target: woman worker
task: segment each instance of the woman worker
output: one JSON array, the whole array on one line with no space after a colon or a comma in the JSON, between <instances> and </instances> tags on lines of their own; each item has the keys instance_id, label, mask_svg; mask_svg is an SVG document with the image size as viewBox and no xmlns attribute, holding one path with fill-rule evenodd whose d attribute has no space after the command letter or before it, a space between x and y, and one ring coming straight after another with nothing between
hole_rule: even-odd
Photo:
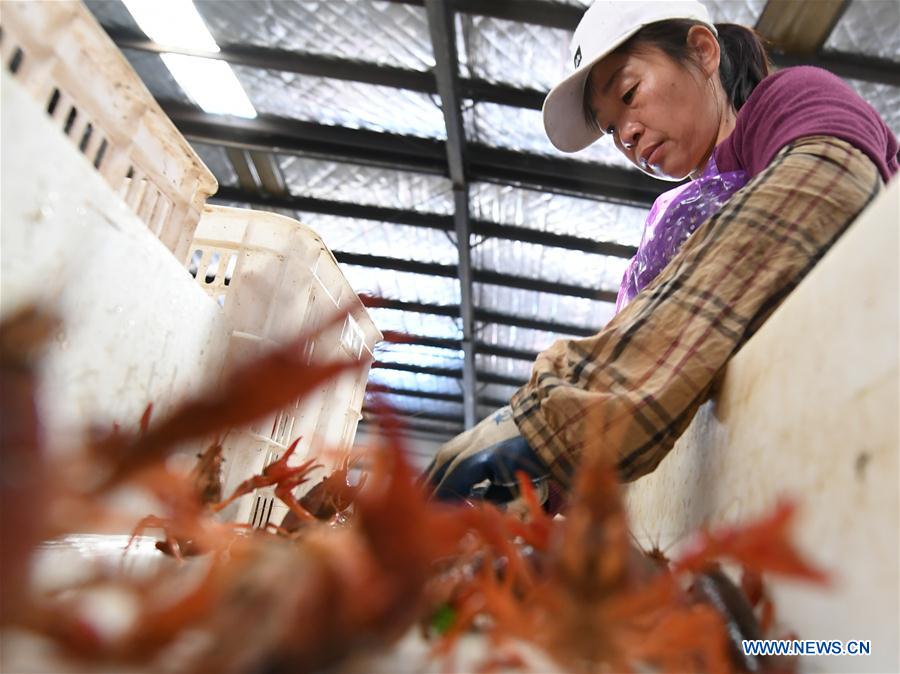
<instances>
[{"instance_id":1,"label":"woman worker","mask_svg":"<svg viewBox=\"0 0 900 674\"><path fill-rule=\"evenodd\" d=\"M568 488L581 457L602 455L615 463L622 480L633 480L655 469L683 432L729 360L816 263L897 170L898 141L876 112L837 77L813 67L796 67L769 74L765 50L752 30L732 24L713 25L705 6L695 1L596 0L578 25L570 48L575 71L550 91L543 108L544 129L557 149L575 153L607 134L623 154L642 171L663 180L693 180L661 196L652 209L639 250L623 280L616 316L594 337L557 341L537 357L530 379L504 408L441 447L425 476L438 498L484 498L502 502L513 497L516 470L523 470L539 484Z\"/></svg>"}]
</instances>

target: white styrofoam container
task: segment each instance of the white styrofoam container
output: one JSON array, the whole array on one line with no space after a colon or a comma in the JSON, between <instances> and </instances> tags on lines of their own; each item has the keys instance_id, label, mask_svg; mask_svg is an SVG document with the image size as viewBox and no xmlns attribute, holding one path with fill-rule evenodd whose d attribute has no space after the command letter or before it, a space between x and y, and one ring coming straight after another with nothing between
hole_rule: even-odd
<instances>
[{"instance_id":1,"label":"white styrofoam container","mask_svg":"<svg viewBox=\"0 0 900 674\"><path fill-rule=\"evenodd\" d=\"M726 375L714 398L701 407L693 421L657 470L629 485L626 500L633 530L643 544L663 547L687 543L685 536L703 526L740 522L771 510L779 498L792 497L800 506L791 536L806 558L829 574L833 582L827 589L767 577L781 623L804 639L871 640L872 652L867 657L807 656L797 660L800 672L900 672L900 513L900 428L897 421L900 408L900 278L898 271L900 180L896 176L728 365Z\"/></svg>"},{"instance_id":2,"label":"white styrofoam container","mask_svg":"<svg viewBox=\"0 0 900 674\"><path fill-rule=\"evenodd\" d=\"M81 2L68 0L49 2L3 2L0 8L0 49L4 70L10 70L48 116L116 192L121 195L130 208L178 259L183 259L206 198L217 190L217 181L151 95L124 56Z\"/></svg>"},{"instance_id":3,"label":"white styrofoam container","mask_svg":"<svg viewBox=\"0 0 900 674\"><path fill-rule=\"evenodd\" d=\"M315 455L327 470L335 463L332 450L343 451L351 448L359 419L374 346L382 337L330 252L316 232L295 220L274 213L206 205L186 262L200 285L222 306L231 335L223 372L306 331L322 327L342 309L350 312L343 321L326 329L308 345L309 361L360 360L360 366L321 386L315 393L247 429L231 432L225 440L224 490L227 495L243 480L261 471L263 467L278 459L294 438L301 437L290 464L295 465ZM224 513L226 517L261 525L269 521L278 523L286 510L267 489L246 497Z\"/></svg>"}]
</instances>

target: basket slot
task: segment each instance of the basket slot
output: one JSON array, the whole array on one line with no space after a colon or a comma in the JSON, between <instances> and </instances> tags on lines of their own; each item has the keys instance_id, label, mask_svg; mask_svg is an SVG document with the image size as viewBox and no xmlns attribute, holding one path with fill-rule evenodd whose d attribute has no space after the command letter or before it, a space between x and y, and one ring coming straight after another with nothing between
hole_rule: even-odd
<instances>
[{"instance_id":1,"label":"basket slot","mask_svg":"<svg viewBox=\"0 0 900 674\"><path fill-rule=\"evenodd\" d=\"M275 418L270 435L271 440L280 445L286 447L293 438L292 433L296 420L296 416L288 411L282 410Z\"/></svg>"},{"instance_id":2,"label":"basket slot","mask_svg":"<svg viewBox=\"0 0 900 674\"><path fill-rule=\"evenodd\" d=\"M145 223L149 223L159 197L160 193L153 185L148 183L147 185L137 212L140 219Z\"/></svg>"},{"instance_id":3,"label":"basket slot","mask_svg":"<svg viewBox=\"0 0 900 674\"><path fill-rule=\"evenodd\" d=\"M102 132L90 122L85 127L79 149L97 169L99 163L97 159L101 148L105 142Z\"/></svg>"},{"instance_id":4,"label":"basket slot","mask_svg":"<svg viewBox=\"0 0 900 674\"><path fill-rule=\"evenodd\" d=\"M58 106L61 97L60 90L54 87L47 102L47 106L46 111L49 117L53 118Z\"/></svg>"},{"instance_id":5,"label":"basket slot","mask_svg":"<svg viewBox=\"0 0 900 674\"><path fill-rule=\"evenodd\" d=\"M208 285L214 285L219 272L219 268L221 261L221 254L217 251L213 251L210 256L209 261L204 272L204 282Z\"/></svg>"},{"instance_id":6,"label":"basket slot","mask_svg":"<svg viewBox=\"0 0 900 674\"><path fill-rule=\"evenodd\" d=\"M71 98L62 90L57 88L52 91L48 104L48 114L61 128L64 124L64 120L73 106ZM52 101L52 110L49 108Z\"/></svg>"},{"instance_id":7,"label":"basket slot","mask_svg":"<svg viewBox=\"0 0 900 674\"><path fill-rule=\"evenodd\" d=\"M16 74L22 66L25 56L24 52L20 47L16 47L13 51L12 57L8 60L8 68L11 73Z\"/></svg>"},{"instance_id":8,"label":"basket slot","mask_svg":"<svg viewBox=\"0 0 900 674\"><path fill-rule=\"evenodd\" d=\"M135 212L139 212L139 207L147 186L147 182L146 178L142 172L136 170L132 170L132 174L129 180L125 195L125 201L129 208Z\"/></svg>"},{"instance_id":9,"label":"basket slot","mask_svg":"<svg viewBox=\"0 0 900 674\"><path fill-rule=\"evenodd\" d=\"M87 122L81 135L81 139L79 143L79 151L86 155L93 136L95 143L97 136L93 133L94 129L93 125L89 122Z\"/></svg>"},{"instance_id":10,"label":"basket slot","mask_svg":"<svg viewBox=\"0 0 900 674\"><path fill-rule=\"evenodd\" d=\"M151 231L158 236L163 228L172 209L172 203L164 194L160 193L149 221L149 226Z\"/></svg>"},{"instance_id":11,"label":"basket slot","mask_svg":"<svg viewBox=\"0 0 900 674\"><path fill-rule=\"evenodd\" d=\"M274 497L257 495L255 498L250 520L251 527L261 529L266 527L269 522L274 504Z\"/></svg>"},{"instance_id":12,"label":"basket slot","mask_svg":"<svg viewBox=\"0 0 900 674\"><path fill-rule=\"evenodd\" d=\"M236 252L232 252L228 259L223 279L223 285L229 286L234 275L238 257Z\"/></svg>"},{"instance_id":13,"label":"basket slot","mask_svg":"<svg viewBox=\"0 0 900 674\"><path fill-rule=\"evenodd\" d=\"M237 252L232 249L221 247L195 247L188 263L189 272L211 295L216 296L227 293L227 289L230 284L237 265Z\"/></svg>"},{"instance_id":14,"label":"basket slot","mask_svg":"<svg viewBox=\"0 0 900 674\"><path fill-rule=\"evenodd\" d=\"M78 109L74 104L68 107L68 111L65 116L63 124L63 133L68 136L72 131L78 118Z\"/></svg>"},{"instance_id":15,"label":"basket slot","mask_svg":"<svg viewBox=\"0 0 900 674\"><path fill-rule=\"evenodd\" d=\"M89 137L86 140L85 135L89 126L93 129L93 125L91 124L89 119L83 110L77 110L76 117L68 134L73 142L79 149L83 153L82 144L86 144Z\"/></svg>"},{"instance_id":16,"label":"basket slot","mask_svg":"<svg viewBox=\"0 0 900 674\"><path fill-rule=\"evenodd\" d=\"M206 198L217 189L215 178L144 87L137 74L84 5L77 2L4 2L0 43L3 67L10 71L115 190L180 261L184 258ZM164 199L162 210L155 205Z\"/></svg>"},{"instance_id":17,"label":"basket slot","mask_svg":"<svg viewBox=\"0 0 900 674\"><path fill-rule=\"evenodd\" d=\"M102 138L98 135L99 145L93 157L93 165L98 171L102 167L109 144L106 138ZM90 156L90 151L87 155Z\"/></svg>"}]
</instances>

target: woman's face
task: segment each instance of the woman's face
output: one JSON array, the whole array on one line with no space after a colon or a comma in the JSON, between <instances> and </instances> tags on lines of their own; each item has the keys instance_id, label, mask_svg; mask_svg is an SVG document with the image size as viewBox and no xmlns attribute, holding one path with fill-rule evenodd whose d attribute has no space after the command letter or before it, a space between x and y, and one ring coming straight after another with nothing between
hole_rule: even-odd
<instances>
[{"instance_id":1,"label":"woman's face","mask_svg":"<svg viewBox=\"0 0 900 674\"><path fill-rule=\"evenodd\" d=\"M682 66L656 47L643 47L629 54L613 54L599 62L590 73L592 92L591 107L596 113L597 121L607 133L611 133L619 150L641 170L655 177L679 180L701 169L715 145L730 133L734 121L716 76L718 65L718 45L710 32L704 30L715 45L704 45L711 53L705 58L702 49L697 67Z\"/></svg>"}]
</instances>

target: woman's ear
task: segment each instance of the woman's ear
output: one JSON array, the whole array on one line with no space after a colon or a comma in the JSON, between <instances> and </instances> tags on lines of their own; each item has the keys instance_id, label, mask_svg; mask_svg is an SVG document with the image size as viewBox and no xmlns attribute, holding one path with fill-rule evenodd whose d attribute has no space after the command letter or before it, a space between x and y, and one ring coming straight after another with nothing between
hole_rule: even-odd
<instances>
[{"instance_id":1,"label":"woman's ear","mask_svg":"<svg viewBox=\"0 0 900 674\"><path fill-rule=\"evenodd\" d=\"M698 65L707 77L711 77L718 72L720 57L720 47L717 38L707 26L700 25L690 27L687 38L687 43L694 53Z\"/></svg>"}]
</instances>

